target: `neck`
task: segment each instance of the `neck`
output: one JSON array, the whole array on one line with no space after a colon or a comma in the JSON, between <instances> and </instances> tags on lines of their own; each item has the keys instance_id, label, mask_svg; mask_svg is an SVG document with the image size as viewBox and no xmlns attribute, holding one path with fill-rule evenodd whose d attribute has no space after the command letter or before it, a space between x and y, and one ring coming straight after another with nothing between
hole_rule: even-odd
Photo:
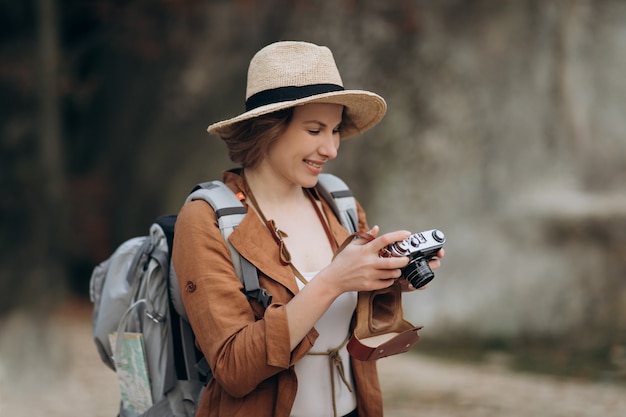
<instances>
[{"instance_id":1,"label":"neck","mask_svg":"<svg viewBox=\"0 0 626 417\"><path fill-rule=\"evenodd\" d=\"M245 180L248 186L253 193L257 201L262 205L288 205L291 203L298 203L302 201L304 194L300 185L289 182L282 178L277 176L275 173L262 168L247 168L243 171Z\"/></svg>"}]
</instances>

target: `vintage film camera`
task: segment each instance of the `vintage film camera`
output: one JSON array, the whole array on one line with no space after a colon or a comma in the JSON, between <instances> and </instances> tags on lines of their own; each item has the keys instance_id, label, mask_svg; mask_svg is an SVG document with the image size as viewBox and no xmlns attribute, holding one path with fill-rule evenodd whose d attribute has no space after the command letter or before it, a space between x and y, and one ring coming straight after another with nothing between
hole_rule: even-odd
<instances>
[{"instance_id":1,"label":"vintage film camera","mask_svg":"<svg viewBox=\"0 0 626 417\"><path fill-rule=\"evenodd\" d=\"M434 272L429 268L428 261L442 248L445 241L445 235L439 230L433 229L426 231L416 233L401 241L392 243L381 250L380 256L385 257L396 256L394 257L406 256L410 258L408 265L402 269L402 276L416 289L422 287L431 281L434 277Z\"/></svg>"}]
</instances>

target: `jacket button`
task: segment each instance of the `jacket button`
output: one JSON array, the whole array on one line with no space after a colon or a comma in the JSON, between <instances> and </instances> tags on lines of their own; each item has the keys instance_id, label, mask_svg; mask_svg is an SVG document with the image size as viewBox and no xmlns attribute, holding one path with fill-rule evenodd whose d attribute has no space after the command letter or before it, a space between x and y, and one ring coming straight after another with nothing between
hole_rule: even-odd
<instances>
[{"instance_id":1,"label":"jacket button","mask_svg":"<svg viewBox=\"0 0 626 417\"><path fill-rule=\"evenodd\" d=\"M191 293L195 291L196 289L196 284L192 281L188 281L186 284L185 288L187 292Z\"/></svg>"}]
</instances>

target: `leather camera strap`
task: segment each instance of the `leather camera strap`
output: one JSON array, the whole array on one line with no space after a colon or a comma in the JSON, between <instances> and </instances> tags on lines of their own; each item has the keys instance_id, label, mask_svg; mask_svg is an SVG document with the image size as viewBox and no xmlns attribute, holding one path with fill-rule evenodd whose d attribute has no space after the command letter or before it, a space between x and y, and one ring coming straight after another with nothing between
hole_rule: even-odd
<instances>
[{"instance_id":1,"label":"leather camera strap","mask_svg":"<svg viewBox=\"0 0 626 417\"><path fill-rule=\"evenodd\" d=\"M375 237L369 233L360 231L358 232L353 233L346 238L342 244L337 250L333 258L335 257L351 243L356 239L359 238L365 239L368 243L375 239Z\"/></svg>"},{"instance_id":2,"label":"leather camera strap","mask_svg":"<svg viewBox=\"0 0 626 417\"><path fill-rule=\"evenodd\" d=\"M297 278L304 284L308 284L308 281L293 264L291 256L283 239L289 236L278 228L274 220L267 220L248 184L242 172L242 174L245 194L249 199L258 214L270 232L273 238L279 247L280 262L284 265L289 265ZM337 243L334 238L325 217L317 203L314 195L314 191L310 189L305 189L305 193L311 202L318 217L322 225L328 240L331 246L333 253L337 253L338 247Z\"/></svg>"}]
</instances>

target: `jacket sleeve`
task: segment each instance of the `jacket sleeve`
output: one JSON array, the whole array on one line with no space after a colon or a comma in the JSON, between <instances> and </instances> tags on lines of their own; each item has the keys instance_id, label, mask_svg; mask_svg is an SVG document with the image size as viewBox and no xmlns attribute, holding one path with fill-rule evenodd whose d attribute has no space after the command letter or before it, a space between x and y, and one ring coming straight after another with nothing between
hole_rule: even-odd
<instances>
[{"instance_id":1,"label":"jacket sleeve","mask_svg":"<svg viewBox=\"0 0 626 417\"><path fill-rule=\"evenodd\" d=\"M236 275L227 246L219 230L214 212L210 206L202 201L193 201L184 205L177 219L173 249L173 263L181 290L184 305L199 346L209 362L215 379L230 396L242 397L254 390L261 382L292 365L297 353L290 352L288 323L284 304L271 304L261 318L257 317L242 290L243 286ZM301 349L308 350L313 344L305 337Z\"/></svg>"},{"instance_id":2,"label":"jacket sleeve","mask_svg":"<svg viewBox=\"0 0 626 417\"><path fill-rule=\"evenodd\" d=\"M369 231L370 229L368 225L365 212L359 201L355 199L356 205L357 205L358 221L358 230L361 231Z\"/></svg>"}]
</instances>

